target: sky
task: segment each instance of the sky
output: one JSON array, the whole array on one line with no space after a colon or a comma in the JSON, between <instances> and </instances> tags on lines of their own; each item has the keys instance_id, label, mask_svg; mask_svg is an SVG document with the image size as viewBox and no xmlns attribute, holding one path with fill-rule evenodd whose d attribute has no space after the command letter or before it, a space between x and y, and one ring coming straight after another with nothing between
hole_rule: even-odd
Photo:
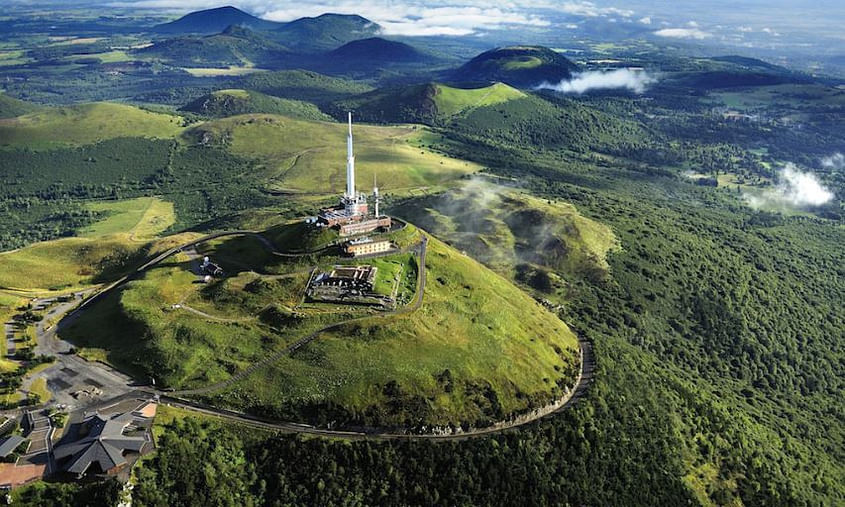
<instances>
[{"instance_id":1,"label":"sky","mask_svg":"<svg viewBox=\"0 0 845 507\"><path fill-rule=\"evenodd\" d=\"M361 15L380 24L388 35L473 35L496 29L525 29L576 30L581 22L598 20L635 24L661 38L697 41L774 41L797 34L812 34L845 40L845 0L523 0L480 1L472 0L228 0L3 0L13 4L54 4L58 6L93 4L124 8L145 9L159 13L183 14L190 11L227 5L233 5L265 19L283 21L330 12Z\"/></svg>"}]
</instances>

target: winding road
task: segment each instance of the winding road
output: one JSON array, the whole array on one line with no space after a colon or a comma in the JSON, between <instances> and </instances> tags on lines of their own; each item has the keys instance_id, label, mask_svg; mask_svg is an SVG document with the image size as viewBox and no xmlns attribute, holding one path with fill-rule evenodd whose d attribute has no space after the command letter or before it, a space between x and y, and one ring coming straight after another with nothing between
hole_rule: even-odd
<instances>
[{"instance_id":1,"label":"winding road","mask_svg":"<svg viewBox=\"0 0 845 507\"><path fill-rule=\"evenodd\" d=\"M419 258L418 280L416 297L412 303L394 311L350 319L326 326L277 351L226 380L202 388L167 392L149 387L133 387L131 380L104 364L86 361L74 355L62 354L59 363L71 362L87 371L102 370L101 375L123 384L117 391L120 396L134 390L150 397L159 397L162 401L181 408L224 418L235 422L277 431L356 439L387 439L453 440L483 436L519 427L560 411L570 406L583 396L592 380L594 364L591 343L579 340L581 368L574 387L565 395L547 406L536 409L532 412L487 427L451 433L397 433L381 428L365 428L359 431L330 430L293 422L274 421L244 413L207 405L182 397L213 392L227 387L316 339L320 334L354 322L376 318L386 318L415 311L422 306L426 283L426 273L425 264L428 238L423 234L423 239L409 250L415 250ZM270 241L259 232L247 230L237 230L210 234L162 252L127 275L106 286L70 311L66 308L53 312L66 314L55 328L47 329L39 328L39 345L59 355L71 346L58 339L52 340L58 328L69 324L89 305L172 256L184 250L217 238L233 236L248 236L256 238L276 256L293 257L309 255L323 251L330 247L306 252L278 252Z\"/></svg>"}]
</instances>

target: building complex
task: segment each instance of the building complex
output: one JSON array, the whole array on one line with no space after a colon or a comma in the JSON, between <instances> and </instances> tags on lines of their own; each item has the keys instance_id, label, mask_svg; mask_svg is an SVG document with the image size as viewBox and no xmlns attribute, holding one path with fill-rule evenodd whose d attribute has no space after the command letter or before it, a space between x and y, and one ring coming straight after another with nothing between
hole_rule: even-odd
<instances>
[{"instance_id":1,"label":"building complex","mask_svg":"<svg viewBox=\"0 0 845 507\"><path fill-rule=\"evenodd\" d=\"M379 213L380 197L377 185L374 179L372 213L369 207L366 194L357 191L355 184L355 159L353 151L352 122L352 116L349 112L348 121L346 180L346 189L338 206L321 209L317 216L307 220L319 227L333 227L338 229L340 236L346 237L369 233L377 229L391 227L391 217Z\"/></svg>"}]
</instances>

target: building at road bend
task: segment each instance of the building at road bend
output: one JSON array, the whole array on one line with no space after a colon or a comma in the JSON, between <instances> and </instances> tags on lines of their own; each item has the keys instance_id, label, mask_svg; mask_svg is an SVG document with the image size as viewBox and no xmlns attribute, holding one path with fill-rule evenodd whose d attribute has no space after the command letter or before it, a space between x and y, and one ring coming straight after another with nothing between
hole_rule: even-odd
<instances>
[{"instance_id":1,"label":"building at road bend","mask_svg":"<svg viewBox=\"0 0 845 507\"><path fill-rule=\"evenodd\" d=\"M365 255L370 255L389 251L394 247L389 240L374 240L368 237L364 237L351 240L344 246L345 253L354 257Z\"/></svg>"},{"instance_id":2,"label":"building at road bend","mask_svg":"<svg viewBox=\"0 0 845 507\"><path fill-rule=\"evenodd\" d=\"M305 221L318 227L333 227L338 229L341 236L351 236L368 233L380 228L390 229L391 223L391 217L379 214L380 196L374 177L373 200L372 213L368 204L367 195L356 190L355 181L355 160L353 151L352 116L350 111L348 118L347 152L346 173L346 186L345 193L341 196L339 205L321 210L316 217L309 218Z\"/></svg>"}]
</instances>

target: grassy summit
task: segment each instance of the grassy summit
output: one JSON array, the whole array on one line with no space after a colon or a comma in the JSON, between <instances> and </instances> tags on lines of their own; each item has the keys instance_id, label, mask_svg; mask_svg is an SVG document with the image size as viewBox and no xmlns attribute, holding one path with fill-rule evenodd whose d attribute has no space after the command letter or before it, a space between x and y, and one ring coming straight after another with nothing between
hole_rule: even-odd
<instances>
[{"instance_id":1,"label":"grassy summit","mask_svg":"<svg viewBox=\"0 0 845 507\"><path fill-rule=\"evenodd\" d=\"M306 102L270 96L262 93L249 90L235 89L224 89L207 94L185 105L181 110L188 111L211 117L225 117L250 113L260 113L279 114L297 118L315 120L331 121L331 118L323 113L313 104Z\"/></svg>"},{"instance_id":2,"label":"grassy summit","mask_svg":"<svg viewBox=\"0 0 845 507\"><path fill-rule=\"evenodd\" d=\"M44 109L17 117L0 120L0 143L36 147L53 146L71 144L75 145L92 143L103 140L124 137L170 138L176 135L182 130L180 117L150 112L128 105L114 103L100 102L63 107Z\"/></svg>"},{"instance_id":3,"label":"grassy summit","mask_svg":"<svg viewBox=\"0 0 845 507\"><path fill-rule=\"evenodd\" d=\"M332 257L279 258L271 255L255 238L235 237L199 245L197 255L187 252L177 255L93 306L62 333L90 356L105 359L140 376L155 376L158 383L179 388L204 386L224 380L276 351L330 324L343 324L319 335L314 342L209 396L217 403L287 418L355 424L390 425L481 425L546 404L573 383L578 370L576 339L564 323L502 277L433 238L428 241L424 303L418 310L385 315L369 307L303 302L303 292L313 266L329 266L342 260ZM417 287L418 257L400 253L373 261L381 271L375 289L385 294L396 285L401 301L410 302ZM227 276L210 284L197 284L190 270L198 255L208 255L225 268ZM421 234L412 228L396 233L395 241L404 245L418 243Z\"/></svg>"},{"instance_id":4,"label":"grassy summit","mask_svg":"<svg viewBox=\"0 0 845 507\"><path fill-rule=\"evenodd\" d=\"M491 50L480 54L453 72L450 77L456 81L500 81L516 87L534 87L543 81L556 82L570 78L573 72L577 71L577 66L565 57L548 48L540 46L511 46Z\"/></svg>"},{"instance_id":5,"label":"grassy summit","mask_svg":"<svg viewBox=\"0 0 845 507\"><path fill-rule=\"evenodd\" d=\"M481 425L542 405L561 393L563 386L572 384L577 373L577 340L564 323L502 277L432 237L428 243L427 278L423 308L407 314L362 320L322 334L314 341L216 395L207 395L216 402L284 418L301 418L317 423L415 426L420 425Z\"/></svg>"},{"instance_id":6,"label":"grassy summit","mask_svg":"<svg viewBox=\"0 0 845 507\"><path fill-rule=\"evenodd\" d=\"M437 83L381 89L336 102L328 108L334 116L340 117L348 110L355 111L356 115L365 121L387 123L418 122L429 124L439 124L461 114L466 114L475 109L500 104L525 97L524 93L502 83L497 83L487 86L472 88L460 88Z\"/></svg>"}]
</instances>

